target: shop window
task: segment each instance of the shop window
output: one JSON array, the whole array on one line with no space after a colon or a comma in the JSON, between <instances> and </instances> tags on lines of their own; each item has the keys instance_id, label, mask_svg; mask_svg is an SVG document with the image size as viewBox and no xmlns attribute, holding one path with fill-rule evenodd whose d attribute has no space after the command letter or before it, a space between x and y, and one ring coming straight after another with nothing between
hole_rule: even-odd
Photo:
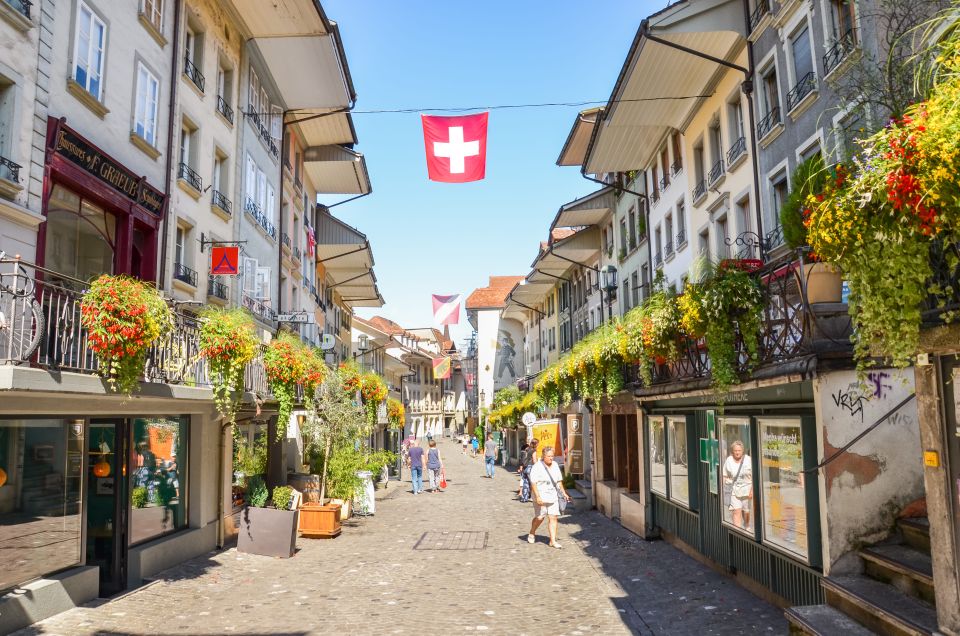
<instances>
[{"instance_id":1,"label":"shop window","mask_svg":"<svg viewBox=\"0 0 960 636\"><path fill-rule=\"evenodd\" d=\"M79 564L81 552L81 526L84 431L84 420L42 419L2 419L0 424L0 546L4 555L3 566L0 570L0 589L9 588L46 574Z\"/></svg>"},{"instance_id":2,"label":"shop window","mask_svg":"<svg viewBox=\"0 0 960 636\"><path fill-rule=\"evenodd\" d=\"M804 558L808 557L807 515L806 506L801 423L800 418L758 418L760 441L760 479L763 508L763 541Z\"/></svg>"},{"instance_id":3,"label":"shop window","mask_svg":"<svg viewBox=\"0 0 960 636\"><path fill-rule=\"evenodd\" d=\"M130 487L131 506L130 519L130 544L136 544L184 528L187 524L187 473L189 446L189 417L168 418L133 419L133 464L131 468Z\"/></svg>"},{"instance_id":4,"label":"shop window","mask_svg":"<svg viewBox=\"0 0 960 636\"><path fill-rule=\"evenodd\" d=\"M135 112L135 133L152 146L157 146L157 121L159 86L158 79L141 63L137 64L137 80Z\"/></svg>"},{"instance_id":5,"label":"shop window","mask_svg":"<svg viewBox=\"0 0 960 636\"><path fill-rule=\"evenodd\" d=\"M687 423L685 417L667 417L667 434L669 465L670 499L689 507L689 481L687 439Z\"/></svg>"},{"instance_id":6,"label":"shop window","mask_svg":"<svg viewBox=\"0 0 960 636\"><path fill-rule=\"evenodd\" d=\"M721 503L724 523L751 536L755 536L755 523L753 477L753 446L749 418L719 418L720 441Z\"/></svg>"},{"instance_id":7,"label":"shop window","mask_svg":"<svg viewBox=\"0 0 960 636\"><path fill-rule=\"evenodd\" d=\"M85 90L98 100L102 102L103 72L106 37L106 25L84 2L79 1L76 27L74 57L74 68L73 79Z\"/></svg>"},{"instance_id":8,"label":"shop window","mask_svg":"<svg viewBox=\"0 0 960 636\"><path fill-rule=\"evenodd\" d=\"M652 492L667 496L666 446L664 419L662 416L653 416L648 418L648 428L650 455L649 459L651 483L650 487Z\"/></svg>"},{"instance_id":9,"label":"shop window","mask_svg":"<svg viewBox=\"0 0 960 636\"><path fill-rule=\"evenodd\" d=\"M48 201L44 263L47 268L82 281L87 281L101 274L114 272L114 257L117 235L116 217L61 186L54 186Z\"/></svg>"}]
</instances>

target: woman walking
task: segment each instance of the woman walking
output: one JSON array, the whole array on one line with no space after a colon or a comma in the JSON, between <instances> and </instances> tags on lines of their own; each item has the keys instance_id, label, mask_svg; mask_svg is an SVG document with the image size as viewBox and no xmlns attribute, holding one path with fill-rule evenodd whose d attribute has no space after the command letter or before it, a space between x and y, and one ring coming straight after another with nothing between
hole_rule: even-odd
<instances>
[{"instance_id":1,"label":"woman walking","mask_svg":"<svg viewBox=\"0 0 960 636\"><path fill-rule=\"evenodd\" d=\"M534 502L534 516L527 539L528 543L534 544L536 531L546 517L548 521L548 530L550 546L556 549L563 548L557 540L558 520L561 511L560 496L568 503L571 499L562 485L562 475L558 465L554 461L554 451L550 445L543 448L542 459L534 465L530 472L529 480Z\"/></svg>"},{"instance_id":2,"label":"woman walking","mask_svg":"<svg viewBox=\"0 0 960 636\"><path fill-rule=\"evenodd\" d=\"M439 492L443 463L435 440L430 440L427 458L427 467L431 489L433 493Z\"/></svg>"},{"instance_id":3,"label":"woman walking","mask_svg":"<svg viewBox=\"0 0 960 636\"><path fill-rule=\"evenodd\" d=\"M538 440L533 439L523 453L521 460L521 482L520 502L529 502L531 497L530 478L529 479L530 471L537 459L537 455L536 451L538 444Z\"/></svg>"}]
</instances>

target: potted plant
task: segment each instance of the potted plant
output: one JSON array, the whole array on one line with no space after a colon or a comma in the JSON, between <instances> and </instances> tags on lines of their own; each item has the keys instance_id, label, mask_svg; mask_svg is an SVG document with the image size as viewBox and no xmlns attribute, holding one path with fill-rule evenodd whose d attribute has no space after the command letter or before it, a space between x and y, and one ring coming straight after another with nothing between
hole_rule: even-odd
<instances>
[{"instance_id":1,"label":"potted plant","mask_svg":"<svg viewBox=\"0 0 960 636\"><path fill-rule=\"evenodd\" d=\"M844 176L842 166L828 170L825 166L821 155L816 155L799 164L792 175L794 187L785 200L780 210L780 218L785 243L793 249L806 248L809 244L806 220L810 212L809 203L823 198L828 181L842 181ZM807 302L811 304L824 303L838 303L842 301L842 276L839 269L833 264L821 261L815 252L809 252L810 262L804 264L804 277L806 281Z\"/></svg>"},{"instance_id":2,"label":"potted plant","mask_svg":"<svg viewBox=\"0 0 960 636\"><path fill-rule=\"evenodd\" d=\"M104 274L93 281L81 300L81 323L88 333L88 342L98 361L98 371L107 381L111 389L129 396L137 389L144 374L147 354L153 344L173 328L173 315L160 293L154 287L129 276Z\"/></svg>"},{"instance_id":3,"label":"potted plant","mask_svg":"<svg viewBox=\"0 0 960 636\"><path fill-rule=\"evenodd\" d=\"M284 558L289 558L294 556L298 524L298 508L293 489L288 486L276 486L271 499L272 507L266 507L267 499L267 489L261 477L257 476L250 479L251 483L249 505L241 512L240 529L237 548L239 552Z\"/></svg>"},{"instance_id":4,"label":"potted plant","mask_svg":"<svg viewBox=\"0 0 960 636\"><path fill-rule=\"evenodd\" d=\"M303 388L304 399L309 409L317 388L325 375L325 367L320 356L307 346L295 335L289 332L283 332L268 345L264 358L264 366L271 391L279 403L277 425L277 437L281 438L285 435L288 422L296 401L296 390L299 385Z\"/></svg>"},{"instance_id":5,"label":"potted plant","mask_svg":"<svg viewBox=\"0 0 960 636\"><path fill-rule=\"evenodd\" d=\"M207 361L213 386L214 401L220 415L229 422L233 422L244 388L244 373L246 366L256 355L259 342L255 334L255 326L252 318L246 310L209 308L201 314L200 340L200 352Z\"/></svg>"}]
</instances>

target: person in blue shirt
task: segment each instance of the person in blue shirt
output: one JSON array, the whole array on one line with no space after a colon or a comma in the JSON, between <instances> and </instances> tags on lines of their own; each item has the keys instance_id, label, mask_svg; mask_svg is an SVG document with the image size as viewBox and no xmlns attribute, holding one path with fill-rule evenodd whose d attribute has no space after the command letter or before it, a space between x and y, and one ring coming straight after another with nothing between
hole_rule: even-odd
<instances>
[{"instance_id":1,"label":"person in blue shirt","mask_svg":"<svg viewBox=\"0 0 960 636\"><path fill-rule=\"evenodd\" d=\"M408 453L409 457L413 494L420 494L423 490L423 469L424 449L418 446L418 442L415 438L410 444Z\"/></svg>"},{"instance_id":2,"label":"person in blue shirt","mask_svg":"<svg viewBox=\"0 0 960 636\"><path fill-rule=\"evenodd\" d=\"M472 456L476 457L478 453L479 447L479 442L476 436L473 436L471 441L472 451Z\"/></svg>"}]
</instances>

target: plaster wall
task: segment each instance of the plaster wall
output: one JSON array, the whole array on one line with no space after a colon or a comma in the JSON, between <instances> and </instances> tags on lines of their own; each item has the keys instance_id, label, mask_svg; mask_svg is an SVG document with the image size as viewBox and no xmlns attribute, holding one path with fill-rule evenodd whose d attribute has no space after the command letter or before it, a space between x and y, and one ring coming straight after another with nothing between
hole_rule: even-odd
<instances>
[{"instance_id":1,"label":"plaster wall","mask_svg":"<svg viewBox=\"0 0 960 636\"><path fill-rule=\"evenodd\" d=\"M912 400L823 469L820 474L821 518L825 573L842 572L856 565L856 559L843 559L845 555L865 544L882 540L892 531L898 513L908 504L924 495L923 470L916 400ZM890 369L876 369L869 372L864 386L858 382L855 371L840 371L823 374L813 381L818 424L818 451L821 459L829 457L911 394L914 388L913 371L900 372Z\"/></svg>"}]
</instances>

